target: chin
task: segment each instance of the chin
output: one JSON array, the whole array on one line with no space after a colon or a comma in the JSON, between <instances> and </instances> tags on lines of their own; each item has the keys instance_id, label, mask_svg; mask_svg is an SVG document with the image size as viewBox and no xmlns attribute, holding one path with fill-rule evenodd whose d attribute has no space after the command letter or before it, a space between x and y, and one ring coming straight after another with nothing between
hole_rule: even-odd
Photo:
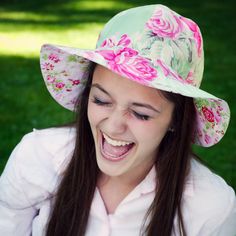
<instances>
[{"instance_id":1,"label":"chin","mask_svg":"<svg viewBox=\"0 0 236 236\"><path fill-rule=\"evenodd\" d=\"M115 177L120 176L125 173L128 168L124 166L125 164L125 163L111 162L110 161L103 158L101 154L97 154L96 157L97 163L100 171L104 174L108 176ZM127 166L127 163L126 164Z\"/></svg>"}]
</instances>

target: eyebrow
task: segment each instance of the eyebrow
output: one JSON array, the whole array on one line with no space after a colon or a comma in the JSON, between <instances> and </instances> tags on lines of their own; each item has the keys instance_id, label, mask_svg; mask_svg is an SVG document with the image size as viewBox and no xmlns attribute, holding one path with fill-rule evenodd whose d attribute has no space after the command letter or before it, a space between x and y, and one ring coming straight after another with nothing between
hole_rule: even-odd
<instances>
[{"instance_id":1,"label":"eyebrow","mask_svg":"<svg viewBox=\"0 0 236 236\"><path fill-rule=\"evenodd\" d=\"M138 103L134 102L136 103L132 103L132 105L138 107L142 107L153 110L154 111L158 113L160 113L160 111L156 109L152 106L148 104L142 103Z\"/></svg>"},{"instance_id":2,"label":"eyebrow","mask_svg":"<svg viewBox=\"0 0 236 236\"><path fill-rule=\"evenodd\" d=\"M152 106L148 104L143 103L139 103L136 102L132 103L132 106L141 107L143 107L154 111L158 113L160 113L160 111L156 109ZM92 84L91 87L92 88L94 87L99 89L100 90L104 93L111 97L111 95L100 85L96 83L94 84Z\"/></svg>"},{"instance_id":3,"label":"eyebrow","mask_svg":"<svg viewBox=\"0 0 236 236\"><path fill-rule=\"evenodd\" d=\"M104 93L108 95L108 96L112 96L103 88L102 87L102 86L96 83L94 84L92 84L91 88L95 87L96 88L97 88L103 92Z\"/></svg>"}]
</instances>

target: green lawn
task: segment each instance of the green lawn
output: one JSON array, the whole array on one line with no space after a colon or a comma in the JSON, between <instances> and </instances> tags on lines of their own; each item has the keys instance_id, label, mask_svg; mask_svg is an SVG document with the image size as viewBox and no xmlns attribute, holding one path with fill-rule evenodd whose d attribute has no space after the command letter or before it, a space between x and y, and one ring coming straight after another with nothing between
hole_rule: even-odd
<instances>
[{"instance_id":1,"label":"green lawn","mask_svg":"<svg viewBox=\"0 0 236 236\"><path fill-rule=\"evenodd\" d=\"M85 48L94 48L98 33L106 21L119 11L130 7L154 3L158 1L91 1L33 0L5 0L0 3L0 83L0 127L0 174L12 150L24 134L35 128L43 128L53 126L73 120L73 114L58 106L50 96L47 91L42 80L39 68L39 54L40 46L44 43L50 43L74 46ZM163 1L158 2L167 5L182 14L197 21L203 33L205 48L205 70L203 88L228 101L231 109L231 123L224 139L217 146L210 148L203 148L195 147L195 151L203 158L214 171L224 177L226 181L236 189L236 113L235 96L236 82L235 78L236 56L236 36L234 32L236 27L236 20L235 13L236 5L233 0L229 0L224 2L199 0Z\"/></svg>"}]
</instances>

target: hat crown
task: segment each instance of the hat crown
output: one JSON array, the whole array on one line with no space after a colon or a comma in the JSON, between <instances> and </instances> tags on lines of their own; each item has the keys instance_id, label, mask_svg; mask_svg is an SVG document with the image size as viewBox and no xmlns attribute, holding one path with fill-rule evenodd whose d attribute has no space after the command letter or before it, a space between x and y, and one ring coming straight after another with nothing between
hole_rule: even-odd
<instances>
[{"instance_id":1,"label":"hat crown","mask_svg":"<svg viewBox=\"0 0 236 236\"><path fill-rule=\"evenodd\" d=\"M204 64L203 42L200 30L196 23L189 19L182 16L163 5L149 5L147 6L139 7L126 10L114 16L105 26L101 32L98 40L96 48L107 52L112 48L113 52L114 60L120 60L120 62L130 56L136 54L146 59L151 63L152 67L156 69L157 74L153 75L158 78L158 74L164 74L167 77L198 87L200 86L202 79ZM110 57L113 55L105 54Z\"/></svg>"}]
</instances>

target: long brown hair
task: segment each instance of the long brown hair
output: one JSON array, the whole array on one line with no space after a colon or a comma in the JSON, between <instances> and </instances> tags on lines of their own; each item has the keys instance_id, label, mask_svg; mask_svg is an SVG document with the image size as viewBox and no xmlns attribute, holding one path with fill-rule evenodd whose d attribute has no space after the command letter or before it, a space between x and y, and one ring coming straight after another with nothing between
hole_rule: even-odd
<instances>
[{"instance_id":1,"label":"long brown hair","mask_svg":"<svg viewBox=\"0 0 236 236\"><path fill-rule=\"evenodd\" d=\"M159 147L159 152L155 164L157 172L157 184L155 198L147 212L144 222L149 215L150 221L147 225L146 229L141 229L146 235L151 236L155 235L170 236L173 231L174 217L178 215L178 229L181 235L186 235L184 228L183 218L181 212L181 201L184 188L185 178L188 172L191 150L191 140L194 129L195 119L195 111L192 97L191 99L174 93L162 92L163 96L175 104L172 123L173 130L167 132ZM66 170L56 193L55 199L48 222L46 232L46 236L84 236L88 222L90 209L97 182L99 171L96 161L94 141L87 116L87 110L88 100L95 64L91 64L89 76L87 83L78 103L76 127L76 139L74 152Z\"/></svg>"}]
</instances>

